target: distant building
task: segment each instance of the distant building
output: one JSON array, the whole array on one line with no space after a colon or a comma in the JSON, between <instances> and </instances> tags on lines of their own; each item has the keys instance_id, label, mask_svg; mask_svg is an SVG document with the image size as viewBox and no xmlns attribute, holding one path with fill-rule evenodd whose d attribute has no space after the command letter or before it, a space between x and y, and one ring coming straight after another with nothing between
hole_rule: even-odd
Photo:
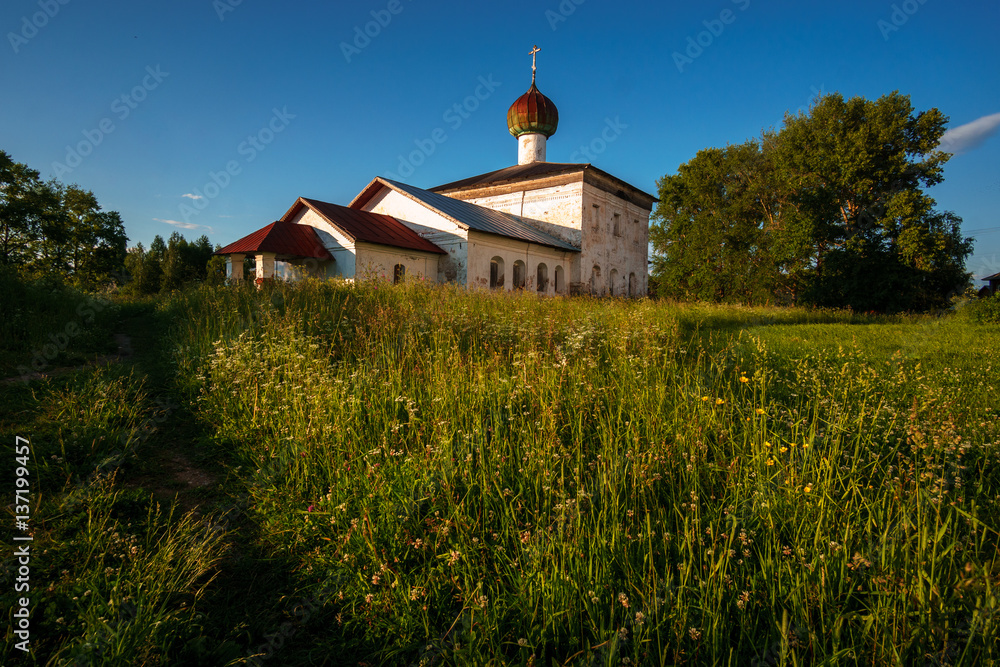
<instances>
[{"instance_id":1,"label":"distant building","mask_svg":"<svg viewBox=\"0 0 1000 667\"><path fill-rule=\"evenodd\" d=\"M228 256L231 279L242 279L244 257L255 256L256 279L309 275L350 278L382 278L396 282L408 276L484 289L523 289L543 294L645 295L648 287L647 247L649 218L655 197L589 164L546 162L546 142L558 129L558 109L535 85L535 64L530 89L513 103L507 114L508 131L518 140L518 164L427 190L377 176L347 207L300 197L281 219L229 245L215 253Z\"/></svg>"},{"instance_id":2,"label":"distant building","mask_svg":"<svg viewBox=\"0 0 1000 667\"><path fill-rule=\"evenodd\" d=\"M990 294L996 294L1000 288L1000 272L981 279L980 280L987 282L988 286L983 288L984 290L988 290ZM980 293L982 296L982 289Z\"/></svg>"}]
</instances>

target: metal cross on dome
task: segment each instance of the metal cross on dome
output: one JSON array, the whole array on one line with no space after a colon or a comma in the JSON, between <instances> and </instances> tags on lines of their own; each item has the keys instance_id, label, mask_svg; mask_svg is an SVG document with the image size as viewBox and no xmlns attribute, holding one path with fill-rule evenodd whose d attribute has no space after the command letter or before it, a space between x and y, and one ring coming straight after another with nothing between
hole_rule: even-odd
<instances>
[{"instance_id":1,"label":"metal cross on dome","mask_svg":"<svg viewBox=\"0 0 1000 667\"><path fill-rule=\"evenodd\" d=\"M532 69L533 77L532 81L535 82L536 66L536 55L540 50L538 46L534 44L533 51L529 52L532 56L533 60Z\"/></svg>"}]
</instances>

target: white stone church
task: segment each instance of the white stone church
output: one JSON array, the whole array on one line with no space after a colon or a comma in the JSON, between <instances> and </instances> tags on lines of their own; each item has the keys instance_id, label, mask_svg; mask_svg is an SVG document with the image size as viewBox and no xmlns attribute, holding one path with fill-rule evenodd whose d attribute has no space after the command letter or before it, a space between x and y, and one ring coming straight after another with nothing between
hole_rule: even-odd
<instances>
[{"instance_id":1,"label":"white stone church","mask_svg":"<svg viewBox=\"0 0 1000 667\"><path fill-rule=\"evenodd\" d=\"M313 276L397 281L413 277L483 289L523 289L543 294L646 295L648 282L647 251L649 218L655 197L589 164L546 162L546 141L556 132L559 115L554 103L536 89L534 64L530 89L513 103L507 114L508 131L518 140L518 164L426 190L377 176L347 207L300 197L279 220L219 250L216 254L227 256L231 279L242 280L244 257L253 255L257 280Z\"/></svg>"}]
</instances>

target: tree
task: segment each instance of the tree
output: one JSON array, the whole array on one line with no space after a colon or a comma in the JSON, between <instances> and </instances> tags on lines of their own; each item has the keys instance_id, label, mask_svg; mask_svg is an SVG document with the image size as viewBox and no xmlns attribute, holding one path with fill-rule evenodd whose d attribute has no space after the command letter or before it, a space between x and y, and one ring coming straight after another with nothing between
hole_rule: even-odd
<instances>
[{"instance_id":1,"label":"tree","mask_svg":"<svg viewBox=\"0 0 1000 667\"><path fill-rule=\"evenodd\" d=\"M66 226L65 233L68 243L63 253L69 266L69 271L79 283L93 286L110 280L122 267L125 259L127 240L122 221L118 212L103 212L93 192L83 190L73 184L62 189L62 201Z\"/></svg>"},{"instance_id":2,"label":"tree","mask_svg":"<svg viewBox=\"0 0 1000 667\"><path fill-rule=\"evenodd\" d=\"M207 237L203 235L193 243L186 241L180 233L174 232L170 238L163 256L163 290L169 290L178 289L189 283L204 280L207 274L207 265L213 254L213 249Z\"/></svg>"},{"instance_id":3,"label":"tree","mask_svg":"<svg viewBox=\"0 0 1000 667\"><path fill-rule=\"evenodd\" d=\"M140 242L136 247L129 249L125 261L125 267L129 280L126 286L127 291L135 294L146 295L154 294L160 291L162 272L160 261L155 258L153 251L147 251Z\"/></svg>"},{"instance_id":4,"label":"tree","mask_svg":"<svg viewBox=\"0 0 1000 667\"><path fill-rule=\"evenodd\" d=\"M657 255L654 266L662 293L680 297L751 302L773 299L870 310L915 310L939 306L969 281L963 263L973 247L959 232L960 219L952 213L934 211L935 202L922 190L942 181L942 167L950 155L936 150L947 120L937 109L915 114L908 97L895 92L874 102L857 97L846 101L838 93L817 98L808 114L787 115L782 129L741 145L704 151L659 182L660 198L650 235Z\"/></svg>"},{"instance_id":5,"label":"tree","mask_svg":"<svg viewBox=\"0 0 1000 667\"><path fill-rule=\"evenodd\" d=\"M23 164L14 162L6 152L0 151L0 264L21 266L31 263L35 258L35 244L44 234L44 223L50 219L54 210L59 207L58 196L40 180L38 172Z\"/></svg>"},{"instance_id":6,"label":"tree","mask_svg":"<svg viewBox=\"0 0 1000 667\"><path fill-rule=\"evenodd\" d=\"M205 280L206 284L214 286L225 284L227 276L227 259L223 256L213 254L208 261L206 267L206 276ZM216 244L213 252L221 249L222 245Z\"/></svg>"},{"instance_id":7,"label":"tree","mask_svg":"<svg viewBox=\"0 0 1000 667\"><path fill-rule=\"evenodd\" d=\"M660 202L656 214L660 222L651 228L650 237L658 253L654 257L654 272L660 285L659 293L675 297L722 301L756 302L769 301L781 287L781 274L795 268L790 247L791 233L777 234L791 225L789 218L795 215L795 208L782 200L774 184L775 174L764 145L753 140L740 145L701 151L674 176L665 176L659 183Z\"/></svg>"},{"instance_id":8,"label":"tree","mask_svg":"<svg viewBox=\"0 0 1000 667\"><path fill-rule=\"evenodd\" d=\"M125 263L130 278L128 290L138 294L150 294L177 289L194 282L205 281L211 284L221 284L225 278L225 258L213 257L214 251L207 237L203 235L194 242L188 242L179 232L174 232L166 243L158 234L147 250L140 244L129 250ZM217 275L221 267L221 277Z\"/></svg>"},{"instance_id":9,"label":"tree","mask_svg":"<svg viewBox=\"0 0 1000 667\"><path fill-rule=\"evenodd\" d=\"M41 182L38 172L12 160L7 153L0 151L0 264L10 264L36 275L60 275L82 285L93 286L107 282L120 272L125 256L127 240L120 215L113 211L102 211L94 194L75 185L65 186L56 181Z\"/></svg>"}]
</instances>

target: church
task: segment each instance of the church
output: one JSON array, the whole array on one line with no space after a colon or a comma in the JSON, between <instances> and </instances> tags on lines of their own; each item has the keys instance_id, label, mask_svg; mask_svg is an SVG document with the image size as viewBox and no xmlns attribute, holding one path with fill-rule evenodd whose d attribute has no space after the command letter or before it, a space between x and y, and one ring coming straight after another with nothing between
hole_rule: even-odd
<instances>
[{"instance_id":1,"label":"church","mask_svg":"<svg viewBox=\"0 0 1000 667\"><path fill-rule=\"evenodd\" d=\"M648 286L647 246L649 217L656 198L588 163L546 162L546 141L556 133L559 117L556 105L536 88L535 46L530 89L513 103L507 114L507 127L518 143L518 164L428 189L380 177L374 178L346 207L300 196L280 219L215 252L227 257L227 270L231 280L243 280L245 257L253 257L256 280L293 279L308 276L350 279L381 279L393 282L414 278L443 283L456 283L472 289L527 290L543 295L645 296Z\"/></svg>"}]
</instances>

